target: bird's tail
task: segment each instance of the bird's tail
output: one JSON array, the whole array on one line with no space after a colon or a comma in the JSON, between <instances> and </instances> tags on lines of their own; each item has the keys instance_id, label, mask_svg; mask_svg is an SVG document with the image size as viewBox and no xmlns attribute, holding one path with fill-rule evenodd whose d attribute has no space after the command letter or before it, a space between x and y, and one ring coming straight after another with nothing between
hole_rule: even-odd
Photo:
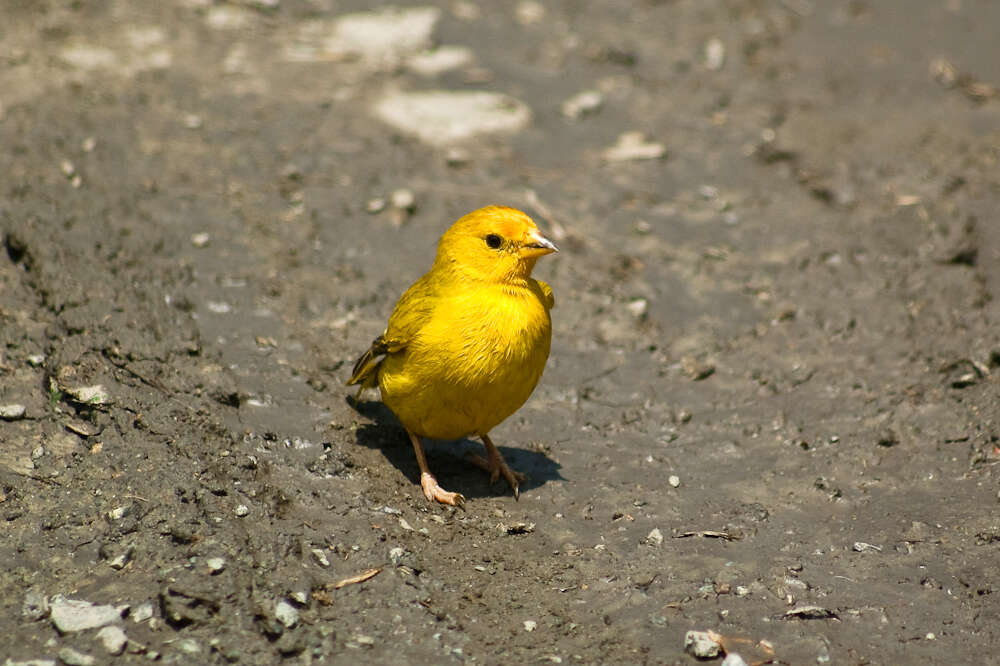
<instances>
[{"instance_id":1,"label":"bird's tail","mask_svg":"<svg viewBox=\"0 0 1000 666\"><path fill-rule=\"evenodd\" d=\"M388 346L383 337L379 336L373 342L370 347L355 363L351 376L345 384L352 385L361 384L361 390L377 387L378 382L378 369L383 359L388 350Z\"/></svg>"}]
</instances>

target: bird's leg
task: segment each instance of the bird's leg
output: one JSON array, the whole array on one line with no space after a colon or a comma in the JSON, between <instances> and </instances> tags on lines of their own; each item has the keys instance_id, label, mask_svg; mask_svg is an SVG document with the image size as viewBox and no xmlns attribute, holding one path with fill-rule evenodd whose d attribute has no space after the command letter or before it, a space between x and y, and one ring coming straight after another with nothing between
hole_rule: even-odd
<instances>
[{"instance_id":1,"label":"bird's leg","mask_svg":"<svg viewBox=\"0 0 1000 666\"><path fill-rule=\"evenodd\" d=\"M465 500L464 496L458 493L446 491L440 487L436 479L430 472L422 444L418 436L408 430L407 432L413 444L421 476L420 480L423 493L428 500L459 507L463 506Z\"/></svg>"},{"instance_id":2,"label":"bird's leg","mask_svg":"<svg viewBox=\"0 0 1000 666\"><path fill-rule=\"evenodd\" d=\"M469 457L469 461L488 472L491 484L496 482L500 475L504 477L514 492L515 499L519 497L519 484L527 478L525 475L510 469L506 464L501 453L486 434L482 434L481 438L487 451L487 458L475 455Z\"/></svg>"}]
</instances>

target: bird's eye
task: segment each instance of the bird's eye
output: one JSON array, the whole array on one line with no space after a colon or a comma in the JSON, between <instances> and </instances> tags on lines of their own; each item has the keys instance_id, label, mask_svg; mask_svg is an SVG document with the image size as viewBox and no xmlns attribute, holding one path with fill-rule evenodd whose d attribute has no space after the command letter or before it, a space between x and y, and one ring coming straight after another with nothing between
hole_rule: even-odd
<instances>
[{"instance_id":1,"label":"bird's eye","mask_svg":"<svg viewBox=\"0 0 1000 666\"><path fill-rule=\"evenodd\" d=\"M502 239L499 235L495 234L490 234L486 236L485 241L488 246L493 249L497 249L501 247L502 243Z\"/></svg>"}]
</instances>

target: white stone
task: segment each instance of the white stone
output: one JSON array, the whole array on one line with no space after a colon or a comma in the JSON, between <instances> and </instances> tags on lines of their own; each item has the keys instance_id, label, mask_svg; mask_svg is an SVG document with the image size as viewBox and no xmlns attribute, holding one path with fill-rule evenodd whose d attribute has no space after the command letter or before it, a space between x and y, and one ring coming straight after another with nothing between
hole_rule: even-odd
<instances>
[{"instance_id":1,"label":"white stone","mask_svg":"<svg viewBox=\"0 0 1000 666\"><path fill-rule=\"evenodd\" d=\"M290 603L283 599L277 603L274 611L276 619L287 628L292 628L298 623L299 617L299 611Z\"/></svg>"},{"instance_id":2,"label":"white stone","mask_svg":"<svg viewBox=\"0 0 1000 666\"><path fill-rule=\"evenodd\" d=\"M68 599L60 595L51 600L50 612L53 623L61 633L69 633L102 627L120 621L122 615L116 608L106 605L94 605L87 601Z\"/></svg>"},{"instance_id":3,"label":"white stone","mask_svg":"<svg viewBox=\"0 0 1000 666\"><path fill-rule=\"evenodd\" d=\"M127 637L125 633L120 627L113 625L103 627L97 634L97 637L101 642L107 652L112 655L120 655L124 650L127 641Z\"/></svg>"},{"instance_id":4,"label":"white stone","mask_svg":"<svg viewBox=\"0 0 1000 666\"><path fill-rule=\"evenodd\" d=\"M647 141L643 132L631 131L620 135L615 145L605 150L602 155L606 161L613 162L656 159L663 157L666 153L665 147L659 143Z\"/></svg>"},{"instance_id":5,"label":"white stone","mask_svg":"<svg viewBox=\"0 0 1000 666\"><path fill-rule=\"evenodd\" d=\"M531 111L525 104L510 96L486 91L437 91L389 93L376 103L374 111L381 120L401 131L410 134L431 145L442 146L481 134L501 132L514 132L525 127L531 121Z\"/></svg>"},{"instance_id":6,"label":"white stone","mask_svg":"<svg viewBox=\"0 0 1000 666\"><path fill-rule=\"evenodd\" d=\"M473 52L469 48L457 46L442 46L435 49L414 54L406 60L406 68L422 76L432 76L467 65L473 60Z\"/></svg>"}]
</instances>

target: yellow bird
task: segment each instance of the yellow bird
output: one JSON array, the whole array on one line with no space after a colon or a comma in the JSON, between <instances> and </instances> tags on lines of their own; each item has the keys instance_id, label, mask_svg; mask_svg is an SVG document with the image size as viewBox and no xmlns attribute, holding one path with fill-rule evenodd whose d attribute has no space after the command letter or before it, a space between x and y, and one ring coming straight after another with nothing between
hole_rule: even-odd
<instances>
[{"instance_id":1,"label":"yellow bird","mask_svg":"<svg viewBox=\"0 0 1000 666\"><path fill-rule=\"evenodd\" d=\"M429 469L420 437L449 440L475 435L482 439L488 456L471 460L490 473L491 484L502 474L517 496L523 475L510 469L487 433L523 405L539 381L550 351L553 292L547 284L530 277L537 258L559 250L524 212L508 207L490 206L469 213L453 224L441 238L433 267L400 297L385 329L356 363L347 385L359 384L358 398L364 389L379 386L383 403L397 416L412 441L421 474L421 486L426 499L460 507L466 499L460 494L443 490Z\"/></svg>"}]
</instances>

